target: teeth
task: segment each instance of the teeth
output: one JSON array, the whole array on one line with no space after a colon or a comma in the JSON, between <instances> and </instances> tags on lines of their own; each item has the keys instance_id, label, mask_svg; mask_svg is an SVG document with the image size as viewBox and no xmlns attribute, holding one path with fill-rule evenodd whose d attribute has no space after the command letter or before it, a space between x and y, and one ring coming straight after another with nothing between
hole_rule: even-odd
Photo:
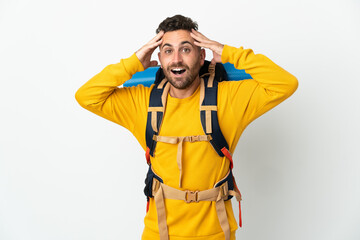
<instances>
[{"instance_id":1,"label":"teeth","mask_svg":"<svg viewBox=\"0 0 360 240\"><path fill-rule=\"evenodd\" d=\"M186 71L185 68L174 68L170 70L173 72L173 73L179 75L177 74L181 74L185 72Z\"/></svg>"}]
</instances>

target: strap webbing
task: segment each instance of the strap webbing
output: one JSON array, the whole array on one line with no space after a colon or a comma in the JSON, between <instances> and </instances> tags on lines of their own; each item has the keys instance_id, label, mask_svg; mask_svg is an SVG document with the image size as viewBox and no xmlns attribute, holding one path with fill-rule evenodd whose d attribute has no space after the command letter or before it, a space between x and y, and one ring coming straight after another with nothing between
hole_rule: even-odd
<instances>
[{"instance_id":1,"label":"strap webbing","mask_svg":"<svg viewBox=\"0 0 360 240\"><path fill-rule=\"evenodd\" d=\"M206 135L187 136L183 137L176 137L162 136L154 135L153 138L154 141L172 144L178 144L177 157L177 164L180 172L179 183L179 188L183 187L182 186L182 154L183 142L191 142L206 141L210 141L212 136Z\"/></svg>"},{"instance_id":2,"label":"strap webbing","mask_svg":"<svg viewBox=\"0 0 360 240\"><path fill-rule=\"evenodd\" d=\"M214 65L209 65L209 73L210 73L208 78L201 78L200 87L200 97L199 101L200 107L200 117L202 125L204 131L206 135L211 135L212 139L210 142L217 154L222 157L226 156L231 162L231 158L228 157L231 156L229 149L228 143L222 133L218 120L217 109L218 111L217 103L218 85L218 81L214 80L215 73L213 72L215 67ZM225 155L223 149L227 149L227 153L229 153Z\"/></svg>"},{"instance_id":3,"label":"strap webbing","mask_svg":"<svg viewBox=\"0 0 360 240\"><path fill-rule=\"evenodd\" d=\"M150 163L150 156L154 157L154 152L156 145L156 141L153 140L153 136L159 134L161 127L163 118L166 108L167 98L170 86L165 78L157 85L155 85L151 92L150 96L150 100L148 110L148 117L146 128L146 139L147 151L146 155L148 164Z\"/></svg>"},{"instance_id":4,"label":"strap webbing","mask_svg":"<svg viewBox=\"0 0 360 240\"><path fill-rule=\"evenodd\" d=\"M230 240L230 228L227 216L226 211L224 200L228 198L229 195L235 196L238 201L241 201L241 196L236 191L228 190L228 181L219 186L208 190L200 191L182 191L171 187L164 184L153 178L153 191L158 218L160 240L169 240L168 231L166 220L166 213L165 208L164 199L182 200L188 203L194 202L205 201L215 201L215 204L218 217L219 223L223 231L225 236L225 240Z\"/></svg>"},{"instance_id":5,"label":"strap webbing","mask_svg":"<svg viewBox=\"0 0 360 240\"><path fill-rule=\"evenodd\" d=\"M169 239L168 228L167 229L166 215L165 206L163 189L161 185L161 183L158 189L155 193L154 197L157 211L158 221L158 226L159 230L160 240L167 240ZM153 180L157 181L156 179Z\"/></svg>"},{"instance_id":6,"label":"strap webbing","mask_svg":"<svg viewBox=\"0 0 360 240\"><path fill-rule=\"evenodd\" d=\"M221 201L216 201L216 209L218 217L219 222L221 227L223 231L225 236L225 240L230 240L230 228L229 223L227 217L226 211L225 204L223 199L219 200Z\"/></svg>"}]
</instances>

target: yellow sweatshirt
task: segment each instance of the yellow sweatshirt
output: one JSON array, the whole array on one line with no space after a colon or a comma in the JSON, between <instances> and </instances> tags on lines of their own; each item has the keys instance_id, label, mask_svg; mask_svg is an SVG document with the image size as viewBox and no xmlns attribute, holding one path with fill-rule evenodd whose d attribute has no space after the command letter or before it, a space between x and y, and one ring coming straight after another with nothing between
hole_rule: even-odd
<instances>
[{"instance_id":1,"label":"yellow sweatshirt","mask_svg":"<svg viewBox=\"0 0 360 240\"><path fill-rule=\"evenodd\" d=\"M263 55L254 53L251 49L236 48L225 45L222 54L222 63L230 62L238 69L243 69L254 78L249 80L220 82L218 88L218 118L222 132L229 145L230 151L233 153L242 132L249 123L287 98L297 89L298 83L296 78ZM118 63L110 65L83 85L76 93L76 98L80 105L92 112L99 115L124 127L131 131L145 151L146 147L145 133L150 92L153 86L149 88L141 85L135 87L123 88L118 87L131 78L134 73L144 70L142 64L134 53L130 58L124 59ZM179 188L179 171L176 160L177 152L177 145L158 142L155 151L155 156L151 160L154 171L161 176L165 184L181 190L204 190L213 188L214 184L224 177L229 169L229 161L224 157L219 157L209 142L184 142L182 157L182 188ZM188 203L178 200L165 199L167 222L170 240L212 240L225 239L219 223L214 202L205 201L196 203ZM199 88L190 97L183 99L174 98L168 95L166 110L159 136L188 136L204 134L200 120L199 107ZM145 226L142 239L147 240L159 239L156 208L152 198L149 209L145 217ZM226 209L231 231L231 239L235 239L235 232L237 225L230 201L226 201Z\"/></svg>"}]
</instances>

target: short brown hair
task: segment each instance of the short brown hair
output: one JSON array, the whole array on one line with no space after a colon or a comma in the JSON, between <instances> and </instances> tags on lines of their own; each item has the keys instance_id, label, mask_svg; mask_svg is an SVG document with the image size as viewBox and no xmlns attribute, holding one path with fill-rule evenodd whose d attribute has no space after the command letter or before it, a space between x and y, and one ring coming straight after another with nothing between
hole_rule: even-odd
<instances>
[{"instance_id":1,"label":"short brown hair","mask_svg":"<svg viewBox=\"0 0 360 240\"><path fill-rule=\"evenodd\" d=\"M159 33L161 31L167 32L171 31L180 30L186 30L191 31L192 29L197 30L198 30L198 24L191 19L192 18L185 17L181 15L174 15L176 16L166 18L165 20L161 22L156 30L156 33Z\"/></svg>"}]
</instances>

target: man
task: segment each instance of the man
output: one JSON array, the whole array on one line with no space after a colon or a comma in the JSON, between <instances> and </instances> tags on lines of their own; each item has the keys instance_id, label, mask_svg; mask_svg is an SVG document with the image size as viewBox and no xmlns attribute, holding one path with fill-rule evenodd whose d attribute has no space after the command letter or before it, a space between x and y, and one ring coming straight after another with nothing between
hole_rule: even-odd
<instances>
[{"instance_id":1,"label":"man","mask_svg":"<svg viewBox=\"0 0 360 240\"><path fill-rule=\"evenodd\" d=\"M163 20L157 31L157 35L129 58L123 59L119 63L110 65L80 88L76 94L76 98L80 105L89 110L130 130L146 152L147 148L145 134L147 127L150 94L154 86L149 88L141 85L129 88L118 88L134 74L151 66L157 65L157 61L151 61L151 55L158 46L160 51L158 55L162 70L165 77L164 83L169 82L164 104L166 107L159 132L155 153L150 158L152 171L161 178L164 184L160 184L162 201L150 198L149 209L145 218L145 228L141 239L195 239L199 240L234 239L237 226L230 201L207 200L195 202L186 202L190 196L197 198L198 193L209 191L229 173L231 156L220 156L207 140L195 141L186 140L188 136L199 138L205 136L199 112L199 102L203 78L198 75L205 61L205 47L213 52L212 64L230 62L238 69L244 69L253 79L238 81L223 81L218 83L217 98L217 117L222 133L228 144L228 151L233 153L242 132L249 123L290 96L297 88L296 78L261 54L254 54L251 49L235 48L209 39L197 31L197 24L190 19L179 15ZM185 199L181 200L168 196L165 187L184 194ZM224 209L221 215L226 216L221 218L218 207L219 202L224 202ZM185 190L200 191L195 194ZM235 190L231 193L239 197ZM171 139L164 142L160 139Z\"/></svg>"}]
</instances>

